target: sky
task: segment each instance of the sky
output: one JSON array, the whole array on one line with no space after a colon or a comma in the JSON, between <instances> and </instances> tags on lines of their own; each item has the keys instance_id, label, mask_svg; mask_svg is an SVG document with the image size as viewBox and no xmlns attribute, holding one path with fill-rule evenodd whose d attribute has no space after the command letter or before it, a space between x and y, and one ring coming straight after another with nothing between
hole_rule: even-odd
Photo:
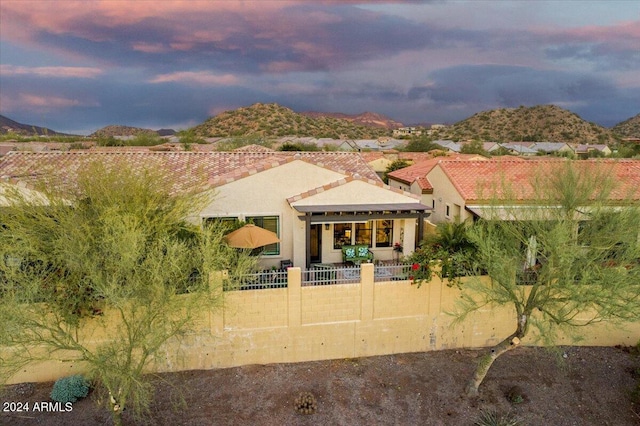
<instances>
[{"instance_id":1,"label":"sky","mask_svg":"<svg viewBox=\"0 0 640 426\"><path fill-rule=\"evenodd\" d=\"M380 113L405 124L432 123L452 124L483 110L550 104L570 110L586 120L608 127L640 113L640 0L605 1L543 0L446 1L266 0L0 0L0 114L20 122L77 134L87 134L111 124L150 128L186 129L224 111L259 103L277 103L297 111L319 111L355 114L367 111Z\"/></svg>"}]
</instances>

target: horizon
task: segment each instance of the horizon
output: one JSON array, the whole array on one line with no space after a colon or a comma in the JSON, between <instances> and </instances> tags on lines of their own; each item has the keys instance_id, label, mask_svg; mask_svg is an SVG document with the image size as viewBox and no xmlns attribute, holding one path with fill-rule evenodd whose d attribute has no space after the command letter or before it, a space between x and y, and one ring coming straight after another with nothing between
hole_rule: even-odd
<instances>
[{"instance_id":1,"label":"horizon","mask_svg":"<svg viewBox=\"0 0 640 426\"><path fill-rule=\"evenodd\" d=\"M276 103L298 112L312 111L353 115L371 111L408 125L423 123L452 124L485 110L552 104L575 113L583 119L609 128L640 113L640 2L618 1L504 1L460 2L397 0L380 1L336 0L309 1L185 2L159 1L152 10L143 4L108 0L91 2L2 0L0 8L0 114L15 121L49 128L59 132L86 135L108 125L177 130L190 128L219 113L258 103Z\"/></svg>"}]
</instances>

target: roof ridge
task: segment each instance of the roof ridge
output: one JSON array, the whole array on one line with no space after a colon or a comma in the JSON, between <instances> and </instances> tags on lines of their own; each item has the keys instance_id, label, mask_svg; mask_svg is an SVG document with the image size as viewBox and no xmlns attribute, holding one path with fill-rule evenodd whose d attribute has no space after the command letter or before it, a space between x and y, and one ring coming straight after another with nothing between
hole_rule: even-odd
<instances>
[{"instance_id":1,"label":"roof ridge","mask_svg":"<svg viewBox=\"0 0 640 426\"><path fill-rule=\"evenodd\" d=\"M355 174L356 175L349 176L312 189L296 195L286 198L289 204L338 187L354 181L361 181L400 194L411 197L411 198L420 199L420 197L415 194L396 188L390 186L378 181Z\"/></svg>"}]
</instances>

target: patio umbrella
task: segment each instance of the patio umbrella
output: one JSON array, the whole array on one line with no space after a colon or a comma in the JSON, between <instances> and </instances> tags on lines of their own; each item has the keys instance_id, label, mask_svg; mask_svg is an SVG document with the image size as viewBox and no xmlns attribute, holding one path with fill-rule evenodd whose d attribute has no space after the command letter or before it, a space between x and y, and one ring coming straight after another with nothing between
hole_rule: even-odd
<instances>
[{"instance_id":1,"label":"patio umbrella","mask_svg":"<svg viewBox=\"0 0 640 426\"><path fill-rule=\"evenodd\" d=\"M232 247L253 249L275 243L280 241L278 237L275 233L254 225L252 224L248 224L230 233L225 237L228 244Z\"/></svg>"}]
</instances>

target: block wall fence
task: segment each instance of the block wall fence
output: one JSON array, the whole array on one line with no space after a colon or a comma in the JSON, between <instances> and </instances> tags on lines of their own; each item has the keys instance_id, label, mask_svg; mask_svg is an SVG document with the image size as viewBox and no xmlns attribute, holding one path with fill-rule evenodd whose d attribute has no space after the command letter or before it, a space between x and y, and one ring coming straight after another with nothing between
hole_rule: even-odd
<instances>
[{"instance_id":1,"label":"block wall fence","mask_svg":"<svg viewBox=\"0 0 640 426\"><path fill-rule=\"evenodd\" d=\"M180 340L166 345L162 360L154 365L153 371L165 371L222 368L253 364L282 363L351 358L458 348L480 348L495 345L515 330L512 310L500 307L488 307L470 316L462 323L453 326L454 317L450 315L461 290L448 286L437 277L419 287L407 281L374 282L374 265L362 264L361 283L320 286L302 286L300 267L288 269L288 288L224 292L224 306L215 311L205 312L198 326L198 332ZM581 329L583 339L575 343L570 337L562 337L558 344L593 346L636 345L640 339L640 321L622 326L601 323ZM71 358L31 365L12 377L9 383L48 381L84 371L83 365ZM533 345L534 341L525 339L523 344ZM488 277L479 277L488 282Z\"/></svg>"}]
</instances>

